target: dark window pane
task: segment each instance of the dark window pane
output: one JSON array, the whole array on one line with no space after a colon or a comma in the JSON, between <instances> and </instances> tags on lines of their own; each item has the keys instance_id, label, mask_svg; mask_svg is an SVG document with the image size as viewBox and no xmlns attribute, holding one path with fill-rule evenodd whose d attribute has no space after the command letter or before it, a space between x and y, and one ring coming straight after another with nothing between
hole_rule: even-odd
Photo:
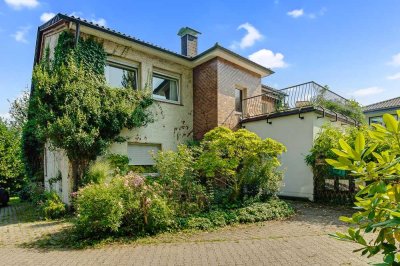
<instances>
[{"instance_id":1,"label":"dark window pane","mask_svg":"<svg viewBox=\"0 0 400 266\"><path fill-rule=\"evenodd\" d=\"M177 80L166 77L159 75L155 75L154 73L152 82L153 94L154 98L158 99L175 101L179 101L179 97L178 82Z\"/></svg>"},{"instance_id":2,"label":"dark window pane","mask_svg":"<svg viewBox=\"0 0 400 266\"><path fill-rule=\"evenodd\" d=\"M370 117L369 120L369 124L374 124L372 123L383 125L384 123L383 124L383 120L382 116L378 116L376 117Z\"/></svg>"},{"instance_id":3,"label":"dark window pane","mask_svg":"<svg viewBox=\"0 0 400 266\"><path fill-rule=\"evenodd\" d=\"M235 90L235 111L240 112L242 112L242 90L236 89Z\"/></svg>"},{"instance_id":4,"label":"dark window pane","mask_svg":"<svg viewBox=\"0 0 400 266\"><path fill-rule=\"evenodd\" d=\"M137 89L137 71L132 69L126 69L112 65L106 65L105 70L105 74L106 80L109 86L119 88L130 88Z\"/></svg>"}]
</instances>

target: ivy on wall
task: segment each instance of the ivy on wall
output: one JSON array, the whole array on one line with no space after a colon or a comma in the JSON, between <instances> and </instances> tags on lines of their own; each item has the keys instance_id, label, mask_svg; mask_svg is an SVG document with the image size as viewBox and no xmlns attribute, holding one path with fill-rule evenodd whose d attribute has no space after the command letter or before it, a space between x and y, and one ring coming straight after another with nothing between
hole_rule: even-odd
<instances>
[{"instance_id":1,"label":"ivy on wall","mask_svg":"<svg viewBox=\"0 0 400 266\"><path fill-rule=\"evenodd\" d=\"M46 141L56 148L64 150L72 166L72 177L74 191L90 162L106 151L110 144L119 139L120 131L124 128L131 128L144 126L153 121L153 114L147 109L153 102L150 90L135 90L131 87L119 88L111 88L105 83L104 72L106 57L102 44L91 38L84 39L80 38L76 46L74 36L71 32L62 32L55 47L53 59L49 59L50 52L47 48L43 59L34 69L32 82L34 89L30 99L28 115L28 122L24 128L23 142L26 167L30 177L39 176L43 177L43 148Z\"/></svg>"}]
</instances>

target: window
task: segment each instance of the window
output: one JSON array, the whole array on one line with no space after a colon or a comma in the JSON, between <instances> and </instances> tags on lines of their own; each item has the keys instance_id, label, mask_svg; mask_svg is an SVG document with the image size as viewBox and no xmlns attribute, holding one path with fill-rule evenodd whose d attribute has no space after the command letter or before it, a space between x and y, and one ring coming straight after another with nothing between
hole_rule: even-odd
<instances>
[{"instance_id":1,"label":"window","mask_svg":"<svg viewBox=\"0 0 400 266\"><path fill-rule=\"evenodd\" d=\"M370 125L375 123L376 124L384 125L383 124L383 120L382 116L377 116L375 117L370 117L369 119L369 123Z\"/></svg>"},{"instance_id":2,"label":"window","mask_svg":"<svg viewBox=\"0 0 400 266\"><path fill-rule=\"evenodd\" d=\"M373 117L370 117L369 119L369 123L370 125L374 123L377 124L384 125L383 118L382 116L377 116ZM395 119L398 120L398 118L397 114L392 114L390 115L394 116Z\"/></svg>"},{"instance_id":3,"label":"window","mask_svg":"<svg viewBox=\"0 0 400 266\"><path fill-rule=\"evenodd\" d=\"M109 86L117 88L131 88L136 89L138 88L137 83L137 69L133 68L124 67L119 65L113 64L107 64L105 67L105 77L107 82Z\"/></svg>"},{"instance_id":4,"label":"window","mask_svg":"<svg viewBox=\"0 0 400 266\"><path fill-rule=\"evenodd\" d=\"M179 96L178 79L176 79L153 73L152 83L153 95L155 99L172 101L177 102L179 101Z\"/></svg>"},{"instance_id":5,"label":"window","mask_svg":"<svg viewBox=\"0 0 400 266\"><path fill-rule=\"evenodd\" d=\"M235 111L238 112L242 112L242 105L243 95L243 91L239 89L235 89Z\"/></svg>"},{"instance_id":6,"label":"window","mask_svg":"<svg viewBox=\"0 0 400 266\"><path fill-rule=\"evenodd\" d=\"M157 144L141 144L135 143L137 144L128 144L128 151L129 165L139 165L143 166L150 165L154 165L155 163L154 164L153 154L157 154L156 153L161 150L161 145Z\"/></svg>"}]
</instances>

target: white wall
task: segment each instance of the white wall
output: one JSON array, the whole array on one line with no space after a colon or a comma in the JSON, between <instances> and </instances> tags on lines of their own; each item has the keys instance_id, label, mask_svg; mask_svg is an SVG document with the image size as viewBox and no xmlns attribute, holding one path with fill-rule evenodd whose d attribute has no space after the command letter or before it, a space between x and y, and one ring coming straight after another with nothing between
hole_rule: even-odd
<instances>
[{"instance_id":1,"label":"white wall","mask_svg":"<svg viewBox=\"0 0 400 266\"><path fill-rule=\"evenodd\" d=\"M283 185L281 189L280 195L286 196L306 198L313 201L313 175L311 167L307 166L305 162L305 157L309 152L312 147L314 139L320 131L322 125L330 120L326 118L322 118L318 119L318 114L312 112L301 114L305 117L301 120L297 114L270 119L273 124L268 124L266 120L262 120L244 123L245 128L254 132L262 138L271 138L280 142L286 146L287 152L282 155L281 160L282 165L281 167L284 171Z\"/></svg>"},{"instance_id":2,"label":"white wall","mask_svg":"<svg viewBox=\"0 0 400 266\"><path fill-rule=\"evenodd\" d=\"M139 84L141 88L145 88L146 83L151 80L153 70L166 75L170 75L179 79L180 103L169 103L157 101L149 108L154 115L155 121L144 127L132 129L123 129L120 135L128 139L126 142L112 144L108 151L110 153L115 153L123 155L128 155L128 143L146 143L159 144L162 150L176 150L179 144L184 143L193 138L193 80L192 69L168 60L140 51L134 49L109 40L99 40L103 42L104 49L108 55L108 59L128 66L138 67L139 73ZM60 170L63 176L62 182L52 187L61 194L60 195L65 203L69 202L70 185L68 179L68 172L69 164L67 158L62 151L52 150L47 147L45 158L46 160L45 165L47 172L45 179L48 189L48 179L57 176ZM44 47L50 47L51 56L58 39L59 32L47 35L44 40ZM83 32L82 37L88 37Z\"/></svg>"},{"instance_id":3,"label":"white wall","mask_svg":"<svg viewBox=\"0 0 400 266\"><path fill-rule=\"evenodd\" d=\"M52 148L48 143L45 145L44 162L44 183L46 190L52 190L58 193L61 199L64 203L69 204L70 184L68 176L69 172L69 161L65 154L62 150ZM61 172L62 180L54 184L50 188L49 179L57 177Z\"/></svg>"}]
</instances>

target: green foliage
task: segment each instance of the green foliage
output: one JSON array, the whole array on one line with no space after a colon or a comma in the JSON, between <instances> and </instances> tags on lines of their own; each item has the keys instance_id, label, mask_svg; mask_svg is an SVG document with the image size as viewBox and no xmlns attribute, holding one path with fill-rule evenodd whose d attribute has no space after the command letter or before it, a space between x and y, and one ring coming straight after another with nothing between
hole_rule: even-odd
<instances>
[{"instance_id":1,"label":"green foliage","mask_svg":"<svg viewBox=\"0 0 400 266\"><path fill-rule=\"evenodd\" d=\"M29 105L30 113L29 120L25 129L26 146L32 145L28 141L32 140L39 146L43 146L44 141L48 140L54 147L64 149L72 166L72 179L74 184L73 189L77 189L78 182L82 177L90 162L94 160L105 151L110 144L115 141L123 128L131 128L145 125L153 120L147 109L152 103L151 93L147 90L134 90L130 87L124 88L111 88L106 85L104 75L105 55L102 45L92 39L80 40L77 47L73 46L73 40L69 33L62 33L55 50L53 61L45 60L35 67L33 75L33 85L34 89ZM27 148L26 156L38 147L35 145Z\"/></svg>"},{"instance_id":2,"label":"green foliage","mask_svg":"<svg viewBox=\"0 0 400 266\"><path fill-rule=\"evenodd\" d=\"M228 202L233 203L243 198L247 195L266 194L270 196L275 194L279 188L282 175L277 169L280 164L277 157L287 149L281 144L271 139L267 139L263 140L254 133L244 129L239 130L234 132L227 128L222 127L218 127L205 134L204 139L201 144L202 151L194 167L199 173L207 179L207 183L213 187L216 192L222 188L227 194L224 200Z\"/></svg>"},{"instance_id":3,"label":"green foliage","mask_svg":"<svg viewBox=\"0 0 400 266\"><path fill-rule=\"evenodd\" d=\"M0 187L7 189L12 193L15 193L21 189L26 180L21 154L20 141L20 134L18 129L12 127L8 127L4 121L0 119Z\"/></svg>"},{"instance_id":4,"label":"green foliage","mask_svg":"<svg viewBox=\"0 0 400 266\"><path fill-rule=\"evenodd\" d=\"M327 97L325 97L325 93L329 90L329 86L325 86L325 87L316 98L314 104L335 112L342 114L353 119L359 123L364 124L366 121L361 105L356 101L352 99L350 100L340 101L327 99Z\"/></svg>"},{"instance_id":5,"label":"green foliage","mask_svg":"<svg viewBox=\"0 0 400 266\"><path fill-rule=\"evenodd\" d=\"M118 154L109 154L107 157L107 159L113 169L117 169L121 174L125 174L128 172L129 168L129 159L127 156Z\"/></svg>"},{"instance_id":6,"label":"green foliage","mask_svg":"<svg viewBox=\"0 0 400 266\"><path fill-rule=\"evenodd\" d=\"M209 218L203 217L190 217L187 222L187 228L190 229L194 229L207 230L212 228L213 227L214 227L213 223L211 222Z\"/></svg>"},{"instance_id":7,"label":"green foliage","mask_svg":"<svg viewBox=\"0 0 400 266\"><path fill-rule=\"evenodd\" d=\"M202 211L207 203L207 198L204 187L200 183L193 168L194 157L193 150L188 148L187 146L182 145L178 147L178 152L168 151L163 151L158 153L155 157L156 167L161 177L156 181L162 186L164 194L167 198L171 199L171 204L175 205L175 208L180 215L186 215Z\"/></svg>"},{"instance_id":8,"label":"green foliage","mask_svg":"<svg viewBox=\"0 0 400 266\"><path fill-rule=\"evenodd\" d=\"M123 203L121 197L121 192L114 186L103 184L90 184L79 191L75 203L77 216L75 220L75 227L78 232L82 234L83 237L95 237L96 235L99 237L103 234L107 234L111 232L117 232L121 224L124 213Z\"/></svg>"},{"instance_id":9,"label":"green foliage","mask_svg":"<svg viewBox=\"0 0 400 266\"><path fill-rule=\"evenodd\" d=\"M367 140L369 139L366 126L356 127L352 126L340 127L335 126L330 123L322 125L321 131L317 137L314 141L313 146L308 155L307 153L305 160L307 164L312 167L314 171L314 176L319 175L326 178L332 175L332 168L330 165L326 164L325 159L337 159L337 154L332 150L340 148L338 140L343 139L347 142L351 144L355 143L356 136L360 133L364 135Z\"/></svg>"},{"instance_id":10,"label":"green foliage","mask_svg":"<svg viewBox=\"0 0 400 266\"><path fill-rule=\"evenodd\" d=\"M186 218L182 223L182 228L193 229L208 230L212 228L221 227L228 225L240 223L250 223L259 222L277 219L283 219L292 216L294 213L294 209L286 202L276 199L271 199L265 202L255 202L250 204L250 205L235 209L221 209L207 212Z\"/></svg>"},{"instance_id":11,"label":"green foliage","mask_svg":"<svg viewBox=\"0 0 400 266\"><path fill-rule=\"evenodd\" d=\"M392 115L384 114L383 119L386 126L382 126L378 124L373 124L371 129L366 130L371 140L367 142L364 134L358 133L354 143L347 142L343 139L339 140L340 149L331 149L339 157L336 159L327 159L326 161L335 168L349 171L357 178L357 184L360 190L357 194L355 203L358 211L351 217L341 217L342 220L351 224L348 234L336 233L335 237L339 239L355 242L363 246L356 251L361 251L363 255L368 254L369 257L379 253L384 253L384 260L383 265L400 265L400 254L398 250L400 239L400 146L400 124ZM369 233L373 233L374 241L367 242L363 236ZM387 148L380 151L377 149L384 144ZM396 113L400 116L400 110ZM369 159L371 155L374 159Z\"/></svg>"},{"instance_id":12,"label":"green foliage","mask_svg":"<svg viewBox=\"0 0 400 266\"><path fill-rule=\"evenodd\" d=\"M43 197L44 201L40 203L39 204L40 211L45 218L48 219L56 219L60 218L65 215L66 211L66 209L65 205L61 200L57 193L53 192L44 192Z\"/></svg>"},{"instance_id":13,"label":"green foliage","mask_svg":"<svg viewBox=\"0 0 400 266\"><path fill-rule=\"evenodd\" d=\"M155 184L146 184L144 178L134 173L130 173L125 176L114 178L110 184L91 184L79 190L75 204L77 215L75 226L78 232L82 233L84 237L95 237L101 234L126 234L141 235L146 233L151 234L173 227L174 222L173 218L174 213L169 207L163 197L159 195L159 187Z\"/></svg>"},{"instance_id":14,"label":"green foliage","mask_svg":"<svg viewBox=\"0 0 400 266\"><path fill-rule=\"evenodd\" d=\"M84 175L81 181L81 186L84 186L91 183L99 184L105 182L110 177L112 170L112 169L108 161L104 160L100 160L92 163Z\"/></svg>"},{"instance_id":15,"label":"green foliage","mask_svg":"<svg viewBox=\"0 0 400 266\"><path fill-rule=\"evenodd\" d=\"M280 200L273 199L265 203L259 202L254 203L246 207L242 208L237 211L237 216L240 223L250 223L270 220L286 218L294 214L294 210L289 204L285 202Z\"/></svg>"}]
</instances>

